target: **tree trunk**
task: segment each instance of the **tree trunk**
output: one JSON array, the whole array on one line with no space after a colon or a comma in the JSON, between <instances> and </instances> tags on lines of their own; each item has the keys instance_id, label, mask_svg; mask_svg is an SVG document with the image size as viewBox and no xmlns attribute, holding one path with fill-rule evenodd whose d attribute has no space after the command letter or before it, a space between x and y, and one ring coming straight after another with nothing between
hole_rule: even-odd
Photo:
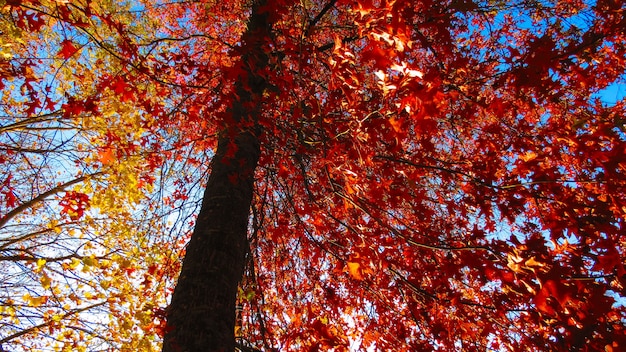
<instances>
[{"instance_id":1,"label":"tree trunk","mask_svg":"<svg viewBox=\"0 0 626 352\"><path fill-rule=\"evenodd\" d=\"M211 173L205 190L202 204L191 239L188 245L182 268L167 314L167 330L164 337L163 352L233 352L235 345L234 329L236 297L238 284L243 274L245 257L248 248L247 233L249 214L253 194L254 174L260 153L258 119L261 109L263 93L267 86L266 80L261 76L268 64L267 46L271 29L265 12L258 10L264 5L258 3L253 9L248 23L248 27L241 40L241 67L244 73L235 84L235 99L229 112L231 116L219 138L217 151L212 163Z\"/></svg>"}]
</instances>

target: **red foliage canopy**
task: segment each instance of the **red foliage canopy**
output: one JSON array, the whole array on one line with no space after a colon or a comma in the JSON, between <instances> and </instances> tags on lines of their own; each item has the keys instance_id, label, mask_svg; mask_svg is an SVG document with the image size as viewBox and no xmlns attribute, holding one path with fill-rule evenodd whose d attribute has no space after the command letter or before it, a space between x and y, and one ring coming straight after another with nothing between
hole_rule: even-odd
<instances>
[{"instance_id":1,"label":"red foliage canopy","mask_svg":"<svg viewBox=\"0 0 626 352\"><path fill-rule=\"evenodd\" d=\"M262 73L270 86L259 103L262 153L257 171L250 236L253 260L239 292L244 311L236 331L248 345L268 350L364 350L373 345L377 350L510 350L523 346L530 350L619 350L626 346L624 327L626 186L625 98L604 102L608 89L623 82L626 52L626 10L621 1L397 1L347 0L301 1L267 1L273 36L264 46L272 68ZM250 11L246 1L202 1L154 4L148 1L136 7L143 15L159 19L162 26L143 36L90 7L70 9L107 24L116 33L115 46L96 41L115 53L126 68L96 83L115 91L123 102L134 102L151 117L144 127L176 149L193 143L195 152L215 148L215 133L232 124L226 112L236 99L234 86L246 73L239 39ZM62 108L69 115L97 111L98 95L80 99L69 97ZM8 1L22 26L38 30L40 16ZM81 48L67 39L58 54L65 59L79 55ZM160 139L145 134L140 144L145 147ZM66 23L89 30L70 16ZM151 171L162 160L151 160ZM69 202L86 202L74 196ZM11 192L7 182L1 192Z\"/></svg>"}]
</instances>

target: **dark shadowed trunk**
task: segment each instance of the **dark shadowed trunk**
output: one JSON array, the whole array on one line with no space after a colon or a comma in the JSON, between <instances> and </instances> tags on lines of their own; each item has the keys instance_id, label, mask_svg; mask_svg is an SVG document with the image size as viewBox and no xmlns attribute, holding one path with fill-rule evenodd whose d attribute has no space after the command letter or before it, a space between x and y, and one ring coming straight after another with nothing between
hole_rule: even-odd
<instances>
[{"instance_id":1,"label":"dark shadowed trunk","mask_svg":"<svg viewBox=\"0 0 626 352\"><path fill-rule=\"evenodd\" d=\"M163 352L187 352L234 351L235 344L234 333L236 296L238 284L243 274L245 256L248 248L247 237L247 227L253 191L254 174L260 151L257 123L261 108L261 100L267 83L259 73L264 71L268 64L268 56L265 48L269 40L270 28L266 14L258 9L262 7L258 4L253 9L249 20L248 27L241 40L241 63L244 73L235 85L235 99L229 112L231 116L219 138L218 146L193 234L187 248L181 272L167 313L167 328L163 348Z\"/></svg>"}]
</instances>

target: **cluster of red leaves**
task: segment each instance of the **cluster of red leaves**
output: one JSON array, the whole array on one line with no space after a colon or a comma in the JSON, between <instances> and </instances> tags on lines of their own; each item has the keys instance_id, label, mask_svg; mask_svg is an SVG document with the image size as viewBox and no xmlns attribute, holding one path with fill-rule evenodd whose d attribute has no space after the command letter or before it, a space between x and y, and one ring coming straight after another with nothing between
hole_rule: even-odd
<instances>
[{"instance_id":1,"label":"cluster of red leaves","mask_svg":"<svg viewBox=\"0 0 626 352\"><path fill-rule=\"evenodd\" d=\"M261 74L270 82L257 123L265 130L254 204L252 241L255 266L244 290L255 294L240 298L247 309L246 341L269 350L347 350L349 345L382 350L455 350L512 349L519 344L533 350L616 349L625 347L624 308L609 295L626 296L624 223L626 219L624 103L602 104L593 96L622 77L626 50L624 5L617 1L578 2L557 1L551 6L526 1L510 7L487 1L280 1L269 2L274 37L266 46L271 68ZM142 149L182 149L193 143L197 150L215 149L215 133L230 122L234 82L247 76L239 41L248 11L244 2L205 3L201 1L145 8L164 22L159 34L167 39L150 41L140 50L127 26L107 14L92 13L88 6L80 10L88 17L96 17L116 33L116 55L133 69L123 74L107 73L96 84L99 91L113 92L122 103L135 103L149 116L144 127L155 137L142 137L141 143L126 143L127 137L108 132L101 162ZM62 107L65 117L98 112L100 97L69 98ZM89 204L87 195L68 191L60 204L70 217L80 218ZM40 29L40 17L7 1L28 30ZM180 154L151 154L146 159L146 168L153 171L169 157L184 159ZM78 44L65 39L57 55L68 60L77 54ZM145 286L166 275L154 266L146 267ZM3 66L0 74L28 76L28 69ZM188 200L183 183L168 203ZM154 96L137 83L151 80L156 87ZM72 17L59 12L66 23L81 27ZM156 318L155 331L163 327Z\"/></svg>"},{"instance_id":2,"label":"cluster of red leaves","mask_svg":"<svg viewBox=\"0 0 626 352\"><path fill-rule=\"evenodd\" d=\"M59 204L62 208L61 213L69 216L71 220L77 220L83 217L84 213L89 207L89 196L83 193L74 191L68 191L59 202Z\"/></svg>"},{"instance_id":3,"label":"cluster of red leaves","mask_svg":"<svg viewBox=\"0 0 626 352\"><path fill-rule=\"evenodd\" d=\"M36 32L40 30L45 24L45 19L43 15L24 7L25 6L37 6L40 2L37 0L28 0L24 1L14 0L6 1L6 6L8 6L10 11L14 12L16 16L16 20L15 22L18 27L24 30Z\"/></svg>"},{"instance_id":4,"label":"cluster of red leaves","mask_svg":"<svg viewBox=\"0 0 626 352\"><path fill-rule=\"evenodd\" d=\"M0 186L0 191L3 195L4 199L4 204L7 208L11 208L15 206L16 204L17 199L14 193L13 187L11 185L12 175L9 173L6 178L3 182L1 188ZM0 159L0 163L2 162Z\"/></svg>"},{"instance_id":5,"label":"cluster of red leaves","mask_svg":"<svg viewBox=\"0 0 626 352\"><path fill-rule=\"evenodd\" d=\"M256 205L261 223L255 244L257 248L258 305L268 310L258 345L315 350L332 342L324 331L340 327L363 348L373 343L381 350L403 350L507 348L522 345L534 350L615 349L625 345L624 307L614 302L610 292L625 296L623 218L626 207L623 154L626 148L623 130L615 123L623 113L622 104L602 105L592 95L625 72L613 69L626 52L621 22L599 5L593 8L596 26L581 35L550 22L550 16L572 12L568 6L541 13L537 8L524 8L518 17L504 13L501 28L488 28L497 16L488 12L472 13L479 3L450 5L439 2L357 2L338 4L332 18L320 25L335 31L314 34L303 43L298 35L280 31L285 71L275 78L281 91L267 100L271 108L261 123L271 129L263 142L270 146L262 157ZM524 31L515 21L528 15L538 26ZM468 19L474 19L473 28L459 24ZM324 329L309 329L319 323L324 316ZM251 315L251 321L262 319L263 314ZM581 80L582 71L594 78ZM333 347L344 350L339 339ZM283 18L285 29L293 24ZM582 63L594 59L593 67Z\"/></svg>"}]
</instances>

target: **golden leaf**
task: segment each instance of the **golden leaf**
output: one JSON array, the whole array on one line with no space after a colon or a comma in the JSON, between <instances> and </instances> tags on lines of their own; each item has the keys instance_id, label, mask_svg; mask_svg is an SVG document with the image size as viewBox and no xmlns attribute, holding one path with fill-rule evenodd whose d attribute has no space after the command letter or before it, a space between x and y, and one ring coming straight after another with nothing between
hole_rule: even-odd
<instances>
[{"instance_id":1,"label":"golden leaf","mask_svg":"<svg viewBox=\"0 0 626 352\"><path fill-rule=\"evenodd\" d=\"M48 289L50 288L51 280L49 276L44 274L45 275L41 277L40 282L42 286L44 289Z\"/></svg>"},{"instance_id":2,"label":"golden leaf","mask_svg":"<svg viewBox=\"0 0 626 352\"><path fill-rule=\"evenodd\" d=\"M357 280L363 280L363 277L360 270L360 264L356 262L348 262L347 264L349 272L352 277Z\"/></svg>"}]
</instances>

